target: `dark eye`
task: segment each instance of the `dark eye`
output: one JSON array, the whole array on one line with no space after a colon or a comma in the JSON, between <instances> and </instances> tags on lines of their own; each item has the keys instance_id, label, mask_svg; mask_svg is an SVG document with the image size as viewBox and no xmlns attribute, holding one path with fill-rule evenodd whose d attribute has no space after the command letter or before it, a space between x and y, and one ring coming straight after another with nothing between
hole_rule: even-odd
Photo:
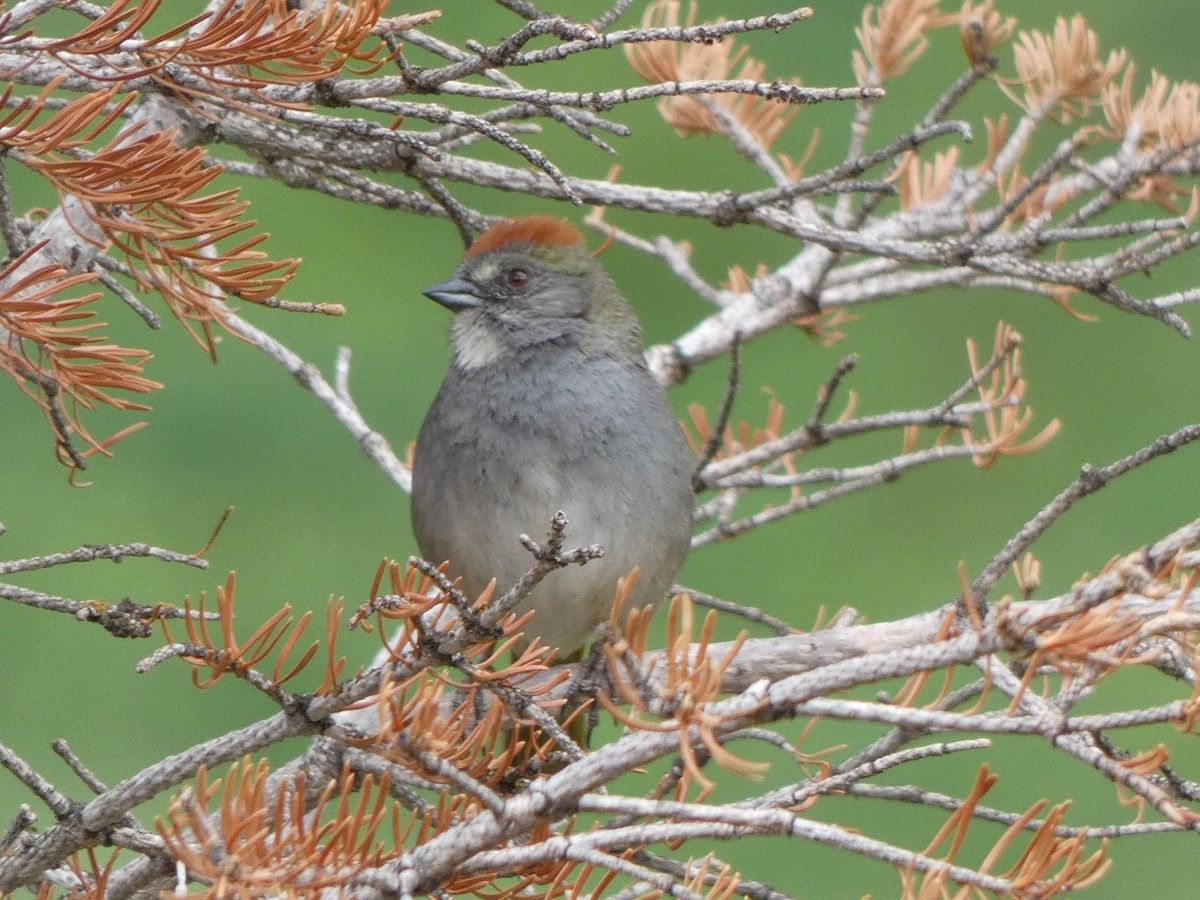
<instances>
[{"instance_id":1,"label":"dark eye","mask_svg":"<svg viewBox=\"0 0 1200 900\"><path fill-rule=\"evenodd\" d=\"M525 269L519 268L512 268L506 274L506 280L509 286L515 289L521 289L525 287L530 279L530 275Z\"/></svg>"}]
</instances>

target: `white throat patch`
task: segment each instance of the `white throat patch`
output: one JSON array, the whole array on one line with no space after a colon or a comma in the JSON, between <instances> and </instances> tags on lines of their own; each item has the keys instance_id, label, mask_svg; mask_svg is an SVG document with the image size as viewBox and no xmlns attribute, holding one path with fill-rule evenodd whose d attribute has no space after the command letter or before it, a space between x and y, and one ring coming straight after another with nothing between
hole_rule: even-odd
<instances>
[{"instance_id":1,"label":"white throat patch","mask_svg":"<svg viewBox=\"0 0 1200 900\"><path fill-rule=\"evenodd\" d=\"M504 344L491 327L479 321L477 317L468 312L457 315L451 329L452 346L456 364L464 370L470 371L495 363L506 355L507 350Z\"/></svg>"}]
</instances>

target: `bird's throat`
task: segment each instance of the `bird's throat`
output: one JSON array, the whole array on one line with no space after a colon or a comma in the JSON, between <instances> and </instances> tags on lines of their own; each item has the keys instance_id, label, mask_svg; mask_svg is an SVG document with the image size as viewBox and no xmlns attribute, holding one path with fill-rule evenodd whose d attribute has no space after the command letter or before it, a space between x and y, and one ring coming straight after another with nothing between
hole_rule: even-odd
<instances>
[{"instance_id":1,"label":"bird's throat","mask_svg":"<svg viewBox=\"0 0 1200 900\"><path fill-rule=\"evenodd\" d=\"M451 330L451 337L455 365L465 371L471 371L494 364L512 352L494 323L484 321L481 316L464 313L456 317Z\"/></svg>"}]
</instances>

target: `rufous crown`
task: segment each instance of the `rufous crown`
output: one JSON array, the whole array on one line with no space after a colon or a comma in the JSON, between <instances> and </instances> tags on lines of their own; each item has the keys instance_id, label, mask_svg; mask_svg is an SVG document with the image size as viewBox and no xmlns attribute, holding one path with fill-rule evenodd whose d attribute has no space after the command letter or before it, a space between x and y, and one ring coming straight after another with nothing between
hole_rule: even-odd
<instances>
[{"instance_id":1,"label":"rufous crown","mask_svg":"<svg viewBox=\"0 0 1200 900\"><path fill-rule=\"evenodd\" d=\"M465 259L512 245L525 244L536 246L556 245L561 246L584 245L584 239L581 233L566 220L548 215L535 215L526 217L503 220L493 225L478 236L465 253Z\"/></svg>"}]
</instances>

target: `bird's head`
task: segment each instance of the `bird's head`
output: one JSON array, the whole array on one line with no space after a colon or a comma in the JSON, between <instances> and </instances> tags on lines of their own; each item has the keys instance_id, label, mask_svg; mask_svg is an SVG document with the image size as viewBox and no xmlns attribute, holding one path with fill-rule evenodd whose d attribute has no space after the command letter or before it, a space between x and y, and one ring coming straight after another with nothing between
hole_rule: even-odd
<instances>
[{"instance_id":1,"label":"bird's head","mask_svg":"<svg viewBox=\"0 0 1200 900\"><path fill-rule=\"evenodd\" d=\"M587 248L581 233L565 220L543 215L500 221L482 233L468 249L453 278L428 288L424 294L457 313L452 335L456 365L469 369L496 362L529 348L548 343L577 347L587 354L640 358L642 350L640 329L633 310Z\"/></svg>"}]
</instances>

